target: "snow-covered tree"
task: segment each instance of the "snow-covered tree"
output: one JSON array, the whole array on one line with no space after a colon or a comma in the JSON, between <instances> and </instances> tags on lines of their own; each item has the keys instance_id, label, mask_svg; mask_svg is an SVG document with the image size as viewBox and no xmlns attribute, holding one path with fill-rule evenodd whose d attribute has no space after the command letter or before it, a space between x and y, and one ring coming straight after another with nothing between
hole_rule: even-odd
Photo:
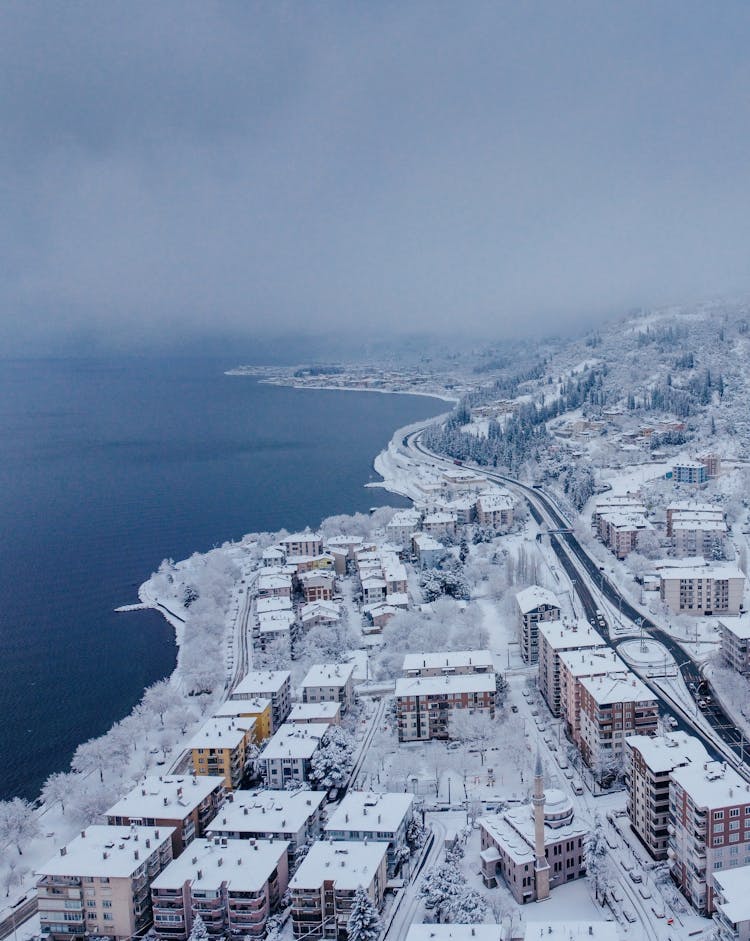
<instances>
[{"instance_id":1,"label":"snow-covered tree","mask_svg":"<svg viewBox=\"0 0 750 941\"><path fill-rule=\"evenodd\" d=\"M112 753L104 737L91 739L79 745L74 754L71 764L73 770L83 774L95 772L99 775L100 782L104 782L104 771L110 769L113 764Z\"/></svg>"},{"instance_id":2,"label":"snow-covered tree","mask_svg":"<svg viewBox=\"0 0 750 941\"><path fill-rule=\"evenodd\" d=\"M40 834L40 826L38 818L31 803L21 798L14 798L8 801L0 802L0 847L14 846L19 855L23 855L23 846Z\"/></svg>"},{"instance_id":3,"label":"snow-covered tree","mask_svg":"<svg viewBox=\"0 0 750 941\"><path fill-rule=\"evenodd\" d=\"M312 757L310 777L316 786L324 788L339 787L346 782L351 772L354 756L354 743L351 734L339 726L331 726L322 738L320 746Z\"/></svg>"},{"instance_id":4,"label":"snow-covered tree","mask_svg":"<svg viewBox=\"0 0 750 941\"><path fill-rule=\"evenodd\" d=\"M60 804L63 815L65 814L65 805L76 788L80 781L80 776L73 774L61 772L53 772L46 780L41 791L41 797L44 803L50 806L56 803Z\"/></svg>"},{"instance_id":5,"label":"snow-covered tree","mask_svg":"<svg viewBox=\"0 0 750 941\"><path fill-rule=\"evenodd\" d=\"M188 941L209 941L209 935L204 922L200 914L196 914L190 933L188 937Z\"/></svg>"},{"instance_id":6,"label":"snow-covered tree","mask_svg":"<svg viewBox=\"0 0 750 941\"><path fill-rule=\"evenodd\" d=\"M347 941L377 941L380 935L381 927L381 921L376 908L372 901L363 888L359 887L355 893L347 924Z\"/></svg>"},{"instance_id":7,"label":"snow-covered tree","mask_svg":"<svg viewBox=\"0 0 750 941\"><path fill-rule=\"evenodd\" d=\"M587 875L594 888L596 900L604 904L606 897L606 891L610 879L609 856L609 850L601 817L597 814L594 819L594 823L586 843L585 856Z\"/></svg>"},{"instance_id":8,"label":"snow-covered tree","mask_svg":"<svg viewBox=\"0 0 750 941\"><path fill-rule=\"evenodd\" d=\"M501 727L488 713L480 712L472 712L467 709L455 709L453 713L450 725L450 731L451 739L463 742L471 749L480 755L481 763L483 766L487 751L498 741L498 735Z\"/></svg>"},{"instance_id":9,"label":"snow-covered tree","mask_svg":"<svg viewBox=\"0 0 750 941\"><path fill-rule=\"evenodd\" d=\"M21 884L30 871L28 867L20 865L20 861L12 858L6 861L6 867L3 873L2 880L2 886L5 890L5 897L9 898L11 890Z\"/></svg>"}]
</instances>

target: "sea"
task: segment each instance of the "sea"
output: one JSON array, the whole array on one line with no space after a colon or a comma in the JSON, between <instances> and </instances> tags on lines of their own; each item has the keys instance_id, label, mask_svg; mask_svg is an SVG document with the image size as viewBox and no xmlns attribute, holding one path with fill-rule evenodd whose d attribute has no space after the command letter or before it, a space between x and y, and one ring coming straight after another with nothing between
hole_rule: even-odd
<instances>
[{"instance_id":1,"label":"sea","mask_svg":"<svg viewBox=\"0 0 750 941\"><path fill-rule=\"evenodd\" d=\"M49 773L67 769L75 748L128 714L146 687L174 670L176 651L172 629L155 611L115 613L116 606L137 602L137 588L165 558L182 559L253 531L303 528L333 514L363 512L376 505L406 506L405 499L365 484L378 479L371 463L398 427L444 412L446 403L430 397L296 389L260 383L253 377L224 375L235 363L228 358L0 360L0 768L0 800L18 796L34 800Z\"/></svg>"}]
</instances>

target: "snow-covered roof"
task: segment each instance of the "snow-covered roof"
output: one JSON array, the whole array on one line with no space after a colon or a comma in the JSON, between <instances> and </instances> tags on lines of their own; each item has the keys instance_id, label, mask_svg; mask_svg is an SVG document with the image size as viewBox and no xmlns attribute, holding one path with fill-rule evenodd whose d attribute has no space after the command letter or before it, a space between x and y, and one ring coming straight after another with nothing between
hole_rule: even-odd
<instances>
[{"instance_id":1,"label":"snow-covered roof","mask_svg":"<svg viewBox=\"0 0 750 941\"><path fill-rule=\"evenodd\" d=\"M720 507L714 504L704 502L684 501L678 501L670 504L666 507L667 513L672 514L673 517L677 514L685 513L693 515L718 515L723 518L724 512Z\"/></svg>"},{"instance_id":2,"label":"snow-covered roof","mask_svg":"<svg viewBox=\"0 0 750 941\"><path fill-rule=\"evenodd\" d=\"M292 611L292 603L290 597L280 597L257 598L255 603L256 605L256 611L258 615L266 613L288 611Z\"/></svg>"},{"instance_id":3,"label":"snow-covered roof","mask_svg":"<svg viewBox=\"0 0 750 941\"><path fill-rule=\"evenodd\" d=\"M347 891L369 886L383 863L387 850L387 844L382 842L339 841L329 842L316 841L312 846L289 883L290 891L320 888L324 881L333 881L335 889Z\"/></svg>"},{"instance_id":4,"label":"snow-covered roof","mask_svg":"<svg viewBox=\"0 0 750 941\"><path fill-rule=\"evenodd\" d=\"M239 683L232 694L231 699L242 698L249 695L254 696L265 694L278 693L286 683L290 681L291 675L290 671L250 671Z\"/></svg>"},{"instance_id":5,"label":"snow-covered roof","mask_svg":"<svg viewBox=\"0 0 750 941\"><path fill-rule=\"evenodd\" d=\"M159 827L92 825L74 839L60 852L38 868L37 875L62 876L93 876L113 878L127 878L144 865L145 861L163 845L170 842L175 828L164 826ZM148 839L150 846L145 846Z\"/></svg>"},{"instance_id":6,"label":"snow-covered roof","mask_svg":"<svg viewBox=\"0 0 750 941\"><path fill-rule=\"evenodd\" d=\"M697 469L704 468L705 466L702 462L690 459L680 459L674 461L673 466L674 468Z\"/></svg>"},{"instance_id":7,"label":"snow-covered roof","mask_svg":"<svg viewBox=\"0 0 750 941\"><path fill-rule=\"evenodd\" d=\"M717 908L734 924L750 921L750 894L747 889L750 884L750 866L745 866L717 871L712 874L717 889L724 901L717 904Z\"/></svg>"},{"instance_id":8,"label":"snow-covered roof","mask_svg":"<svg viewBox=\"0 0 750 941\"><path fill-rule=\"evenodd\" d=\"M465 650L461 651L445 651L425 653L411 653L405 655L402 670L405 674L415 670L428 669L452 669L469 666L494 669L492 655L489 650Z\"/></svg>"},{"instance_id":9,"label":"snow-covered roof","mask_svg":"<svg viewBox=\"0 0 750 941\"><path fill-rule=\"evenodd\" d=\"M491 512L512 509L514 505L514 500L512 496L509 492L498 489L485 491L478 496L477 503L481 508L483 512Z\"/></svg>"},{"instance_id":10,"label":"snow-covered roof","mask_svg":"<svg viewBox=\"0 0 750 941\"><path fill-rule=\"evenodd\" d=\"M188 742L188 747L194 749L233 749L241 745L248 732L252 732L256 722L255 718L249 717L215 716L209 719Z\"/></svg>"},{"instance_id":11,"label":"snow-covered roof","mask_svg":"<svg viewBox=\"0 0 750 941\"><path fill-rule=\"evenodd\" d=\"M338 621L341 615L339 607L335 602L329 601L314 601L302 605L300 609L300 619L302 623L317 619L332 621Z\"/></svg>"},{"instance_id":12,"label":"snow-covered roof","mask_svg":"<svg viewBox=\"0 0 750 941\"><path fill-rule=\"evenodd\" d=\"M479 823L504 851L518 864L530 863L535 859L535 845L533 812L531 804L526 804L501 812L481 818ZM544 823L545 846L584 836L589 832L587 826L573 818L571 822L554 828ZM546 800L552 799L556 800L560 792L553 789L551 793L545 793Z\"/></svg>"},{"instance_id":13,"label":"snow-covered roof","mask_svg":"<svg viewBox=\"0 0 750 941\"><path fill-rule=\"evenodd\" d=\"M697 807L711 808L750 803L750 785L733 769L724 763L715 761L708 761L701 764L693 764L675 769L672 773L672 780L688 793Z\"/></svg>"},{"instance_id":14,"label":"snow-covered roof","mask_svg":"<svg viewBox=\"0 0 750 941\"><path fill-rule=\"evenodd\" d=\"M656 697L634 673L629 671L625 674L617 676L609 675L602 675L591 677L584 677L580 679L581 687L587 691L598 705L602 705L625 702L634 702L655 701Z\"/></svg>"},{"instance_id":15,"label":"snow-covered roof","mask_svg":"<svg viewBox=\"0 0 750 941\"><path fill-rule=\"evenodd\" d=\"M719 622L721 627L730 633L739 640L746 640L750 639L750 616L745 615L730 619L725 619Z\"/></svg>"},{"instance_id":16,"label":"snow-covered roof","mask_svg":"<svg viewBox=\"0 0 750 941\"><path fill-rule=\"evenodd\" d=\"M327 792L301 789L293 791L276 790L234 791L232 802L226 802L208 827L209 834L228 833L294 834L300 831L316 813L324 802Z\"/></svg>"},{"instance_id":17,"label":"snow-covered roof","mask_svg":"<svg viewBox=\"0 0 750 941\"><path fill-rule=\"evenodd\" d=\"M300 533L292 533L281 539L280 542L283 545L290 543L294 543L314 541L320 541L322 537L319 532L302 532Z\"/></svg>"},{"instance_id":18,"label":"snow-covered roof","mask_svg":"<svg viewBox=\"0 0 750 941\"><path fill-rule=\"evenodd\" d=\"M432 551L443 550L443 546L429 534L419 532L421 533L415 533L412 538L419 552L420 551Z\"/></svg>"},{"instance_id":19,"label":"snow-covered roof","mask_svg":"<svg viewBox=\"0 0 750 941\"><path fill-rule=\"evenodd\" d=\"M257 697L250 699L227 700L213 708L213 716L227 716L234 717L263 714L273 703L270 699Z\"/></svg>"},{"instance_id":20,"label":"snow-covered roof","mask_svg":"<svg viewBox=\"0 0 750 941\"><path fill-rule=\"evenodd\" d=\"M723 518L719 517L715 518L704 516L687 517L679 516L673 520L672 525L673 531L691 531L695 530L703 532L727 532L727 525Z\"/></svg>"},{"instance_id":21,"label":"snow-covered roof","mask_svg":"<svg viewBox=\"0 0 750 941\"><path fill-rule=\"evenodd\" d=\"M404 581L407 577L406 567L400 562L396 560L388 560L383 562L383 576L388 581Z\"/></svg>"},{"instance_id":22,"label":"snow-covered roof","mask_svg":"<svg viewBox=\"0 0 750 941\"><path fill-rule=\"evenodd\" d=\"M386 583L384 579L374 576L361 578L361 582L363 590L373 590L378 588L382 589L386 589Z\"/></svg>"},{"instance_id":23,"label":"snow-covered roof","mask_svg":"<svg viewBox=\"0 0 750 941\"><path fill-rule=\"evenodd\" d=\"M539 634L552 649L559 650L569 650L584 649L596 647L604 647L606 643L602 636L583 618L576 622L575 626L559 620L540 621L538 625Z\"/></svg>"},{"instance_id":24,"label":"snow-covered roof","mask_svg":"<svg viewBox=\"0 0 750 941\"><path fill-rule=\"evenodd\" d=\"M343 547L347 548L361 545L364 541L362 537L353 535L348 536L344 535L338 535L325 540L328 547Z\"/></svg>"},{"instance_id":25,"label":"snow-covered roof","mask_svg":"<svg viewBox=\"0 0 750 941\"><path fill-rule=\"evenodd\" d=\"M270 759L271 760L289 758L311 758L314 753L319 746L320 742L328 727L324 723L301 724L294 724L284 723L267 743L259 757L262 760Z\"/></svg>"},{"instance_id":26,"label":"snow-covered roof","mask_svg":"<svg viewBox=\"0 0 750 941\"><path fill-rule=\"evenodd\" d=\"M567 920L556 920L552 921L528 921L525 926L524 941L590 941L619 941L620 936L620 929L616 921L592 920L575 921Z\"/></svg>"},{"instance_id":27,"label":"snow-covered roof","mask_svg":"<svg viewBox=\"0 0 750 941\"><path fill-rule=\"evenodd\" d=\"M297 703L293 705L290 713L286 720L287 724L298 723L319 720L324 720L328 722L332 722L340 715L341 707L341 703L333 701L322 701L324 702L304 703Z\"/></svg>"},{"instance_id":28,"label":"snow-covered roof","mask_svg":"<svg viewBox=\"0 0 750 941\"><path fill-rule=\"evenodd\" d=\"M688 579L709 579L717 581L733 579L745 579L744 573L732 562L714 562L709 564L682 567L678 568L664 568L660 570L661 580Z\"/></svg>"},{"instance_id":29,"label":"snow-covered roof","mask_svg":"<svg viewBox=\"0 0 750 941\"><path fill-rule=\"evenodd\" d=\"M335 578L334 572L318 569L308 571L302 572L298 575L298 579L304 584L323 584L333 582Z\"/></svg>"},{"instance_id":30,"label":"snow-covered roof","mask_svg":"<svg viewBox=\"0 0 750 941\"><path fill-rule=\"evenodd\" d=\"M217 837L213 839L196 839L156 877L152 884L152 888L177 890L190 883L193 891L217 891L225 884L229 893L261 891L287 851L289 844L283 841L225 839Z\"/></svg>"},{"instance_id":31,"label":"snow-covered roof","mask_svg":"<svg viewBox=\"0 0 750 941\"><path fill-rule=\"evenodd\" d=\"M440 512L435 512L424 517L423 526L438 525L456 524L456 517L454 513Z\"/></svg>"},{"instance_id":32,"label":"snow-covered roof","mask_svg":"<svg viewBox=\"0 0 750 941\"><path fill-rule=\"evenodd\" d=\"M532 585L520 591L516 595L516 599L519 609L522 614L526 614L536 609L541 605L546 605L560 608L560 602L553 592L539 585Z\"/></svg>"},{"instance_id":33,"label":"snow-covered roof","mask_svg":"<svg viewBox=\"0 0 750 941\"><path fill-rule=\"evenodd\" d=\"M407 509L396 512L387 525L386 529L391 526L396 527L407 527L412 526L419 522L420 518L420 514L416 511Z\"/></svg>"},{"instance_id":34,"label":"snow-covered roof","mask_svg":"<svg viewBox=\"0 0 750 941\"><path fill-rule=\"evenodd\" d=\"M353 663L337 663L333 664L315 664L311 666L301 684L301 688L320 687L344 687L352 678L355 668Z\"/></svg>"},{"instance_id":35,"label":"snow-covered roof","mask_svg":"<svg viewBox=\"0 0 750 941\"><path fill-rule=\"evenodd\" d=\"M576 677L600 675L606 673L626 673L628 669L624 661L610 648L590 649L561 651L559 657L566 670Z\"/></svg>"},{"instance_id":36,"label":"snow-covered roof","mask_svg":"<svg viewBox=\"0 0 750 941\"><path fill-rule=\"evenodd\" d=\"M629 531L641 529L651 528L651 525L642 514L635 512L623 512L619 510L603 513L601 518L610 526L618 530Z\"/></svg>"},{"instance_id":37,"label":"snow-covered roof","mask_svg":"<svg viewBox=\"0 0 750 941\"><path fill-rule=\"evenodd\" d=\"M391 592L387 594L387 600L390 605L401 608L408 608L409 604L409 597L407 592Z\"/></svg>"},{"instance_id":38,"label":"snow-covered roof","mask_svg":"<svg viewBox=\"0 0 750 941\"><path fill-rule=\"evenodd\" d=\"M257 587L259 591L266 590L275 590L287 588L291 589L291 576L283 574L265 574L258 577Z\"/></svg>"},{"instance_id":39,"label":"snow-covered roof","mask_svg":"<svg viewBox=\"0 0 750 941\"><path fill-rule=\"evenodd\" d=\"M694 764L703 765L708 759L708 754L699 739L684 732L678 731L661 736L631 735L625 740L628 747L637 749L649 769L655 774L666 773L681 765Z\"/></svg>"},{"instance_id":40,"label":"snow-covered roof","mask_svg":"<svg viewBox=\"0 0 750 941\"><path fill-rule=\"evenodd\" d=\"M368 832L375 834L379 832L395 833L407 817L411 815L414 796L408 793L382 793L349 791L331 815L325 829L327 833L338 831Z\"/></svg>"},{"instance_id":41,"label":"snow-covered roof","mask_svg":"<svg viewBox=\"0 0 750 941\"><path fill-rule=\"evenodd\" d=\"M418 696L464 693L494 692L495 688L495 673L482 673L480 674L458 674L444 676L397 678L395 685L395 697Z\"/></svg>"},{"instance_id":42,"label":"snow-covered roof","mask_svg":"<svg viewBox=\"0 0 750 941\"><path fill-rule=\"evenodd\" d=\"M169 819L183 819L216 790L223 788L224 780L223 776L193 775L165 776L161 777L153 775L147 777L106 811L107 816L135 818L143 817Z\"/></svg>"}]
</instances>

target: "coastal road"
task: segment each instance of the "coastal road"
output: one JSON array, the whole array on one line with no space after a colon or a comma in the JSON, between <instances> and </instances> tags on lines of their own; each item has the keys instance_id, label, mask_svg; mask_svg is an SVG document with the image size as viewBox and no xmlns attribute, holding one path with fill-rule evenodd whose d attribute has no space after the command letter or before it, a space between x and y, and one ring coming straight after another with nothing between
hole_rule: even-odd
<instances>
[{"instance_id":1,"label":"coastal road","mask_svg":"<svg viewBox=\"0 0 750 941\"><path fill-rule=\"evenodd\" d=\"M700 667L669 633L649 619L647 615L637 609L604 574L595 560L590 557L572 531L571 523L549 495L514 478L482 467L474 468L488 479L513 489L524 498L535 521L559 532L549 536L551 545L572 583L589 621L597 625L597 606L592 591L593 585L623 617L634 625L634 633L641 628L666 648L672 656L693 699L696 716L699 711L696 700L709 693L710 686L700 672ZM677 711L661 690L650 681L642 677L659 698L665 712L674 716L679 726L688 728L708 746L711 753L716 754L716 744L726 746L737 759L735 766L745 774L743 764L748 744L714 695L710 707L701 711L717 741L712 741L706 731L685 712ZM452 468L454 463L430 451L420 443L421 430L404 437L402 444L412 456L416 455L436 466ZM599 626L611 644L615 646L607 624Z\"/></svg>"}]
</instances>

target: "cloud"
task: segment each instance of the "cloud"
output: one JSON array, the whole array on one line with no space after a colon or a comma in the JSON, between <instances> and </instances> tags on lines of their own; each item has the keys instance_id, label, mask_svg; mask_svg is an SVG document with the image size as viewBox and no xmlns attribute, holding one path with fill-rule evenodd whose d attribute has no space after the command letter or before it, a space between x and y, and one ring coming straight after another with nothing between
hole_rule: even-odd
<instances>
[{"instance_id":1,"label":"cloud","mask_svg":"<svg viewBox=\"0 0 750 941\"><path fill-rule=\"evenodd\" d=\"M338 329L373 335L427 330L497 336L556 330L633 306L746 289L750 190L746 184L749 119L748 8L742 4L665 3L409 4L79 3L53 6L18 1L0 7L0 189L4 210L0 218L0 341L7 349L48 347L66 336L84 345L160 345L211 332L236 336Z\"/></svg>"}]
</instances>

